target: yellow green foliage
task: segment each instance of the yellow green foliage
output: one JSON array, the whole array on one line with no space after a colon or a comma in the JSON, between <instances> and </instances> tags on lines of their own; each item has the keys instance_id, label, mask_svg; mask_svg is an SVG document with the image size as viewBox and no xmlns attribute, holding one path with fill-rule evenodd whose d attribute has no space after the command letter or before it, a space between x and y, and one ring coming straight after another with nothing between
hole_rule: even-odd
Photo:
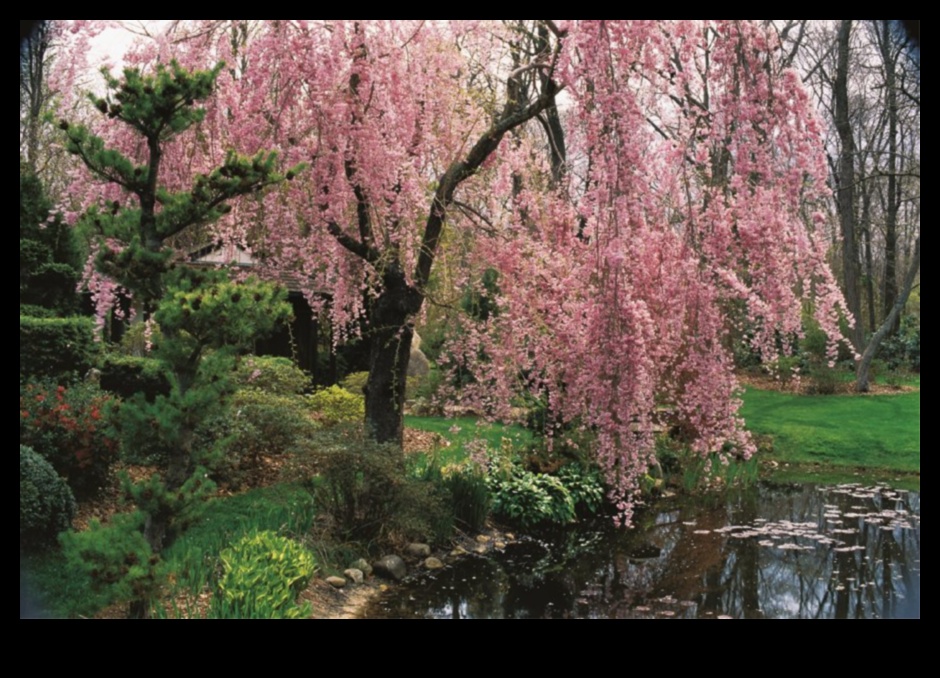
<instances>
[{"instance_id":1,"label":"yellow green foliage","mask_svg":"<svg viewBox=\"0 0 940 678\"><path fill-rule=\"evenodd\" d=\"M310 615L309 603L299 607L295 602L298 594L306 587L316 568L314 556L301 545L272 531L267 530L249 533L219 555L224 569L219 582L219 593L215 605L215 611L219 616L233 618L298 618Z\"/></svg>"},{"instance_id":2,"label":"yellow green foliage","mask_svg":"<svg viewBox=\"0 0 940 678\"><path fill-rule=\"evenodd\" d=\"M325 425L330 426L342 423L351 423L363 421L365 412L365 400L362 394L356 395L339 386L334 385L317 391L307 398L316 418L322 421Z\"/></svg>"}]
</instances>

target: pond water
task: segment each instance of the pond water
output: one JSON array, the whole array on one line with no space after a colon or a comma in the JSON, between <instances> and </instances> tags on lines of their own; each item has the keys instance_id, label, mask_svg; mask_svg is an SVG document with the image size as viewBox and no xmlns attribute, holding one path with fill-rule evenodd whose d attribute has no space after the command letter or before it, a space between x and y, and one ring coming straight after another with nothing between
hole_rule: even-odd
<instances>
[{"instance_id":1,"label":"pond water","mask_svg":"<svg viewBox=\"0 0 940 678\"><path fill-rule=\"evenodd\" d=\"M545 538L524 540L485 556L468 556L438 572L425 574L391 590L365 610L362 616L392 618L887 618L920 617L920 494L878 486L849 485L833 486L760 486L744 492L683 504L664 499L637 517L634 531L615 530L606 520L594 526L581 525Z\"/></svg>"}]
</instances>

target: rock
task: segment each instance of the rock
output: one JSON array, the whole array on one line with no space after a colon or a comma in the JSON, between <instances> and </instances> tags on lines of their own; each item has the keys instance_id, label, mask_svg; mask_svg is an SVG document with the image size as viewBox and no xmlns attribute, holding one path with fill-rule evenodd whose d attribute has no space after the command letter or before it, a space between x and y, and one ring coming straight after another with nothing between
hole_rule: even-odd
<instances>
[{"instance_id":1,"label":"rock","mask_svg":"<svg viewBox=\"0 0 940 678\"><path fill-rule=\"evenodd\" d=\"M461 546L456 546L450 553L450 557L459 557L465 555L467 555L467 551Z\"/></svg>"},{"instance_id":2,"label":"rock","mask_svg":"<svg viewBox=\"0 0 940 678\"><path fill-rule=\"evenodd\" d=\"M405 564L401 557L397 555L387 555L374 562L372 565L374 572L378 575L397 580L403 579L407 573L407 569Z\"/></svg>"},{"instance_id":3,"label":"rock","mask_svg":"<svg viewBox=\"0 0 940 678\"><path fill-rule=\"evenodd\" d=\"M366 576L370 576L373 570L371 565L363 558L359 558L350 565L350 568L359 570Z\"/></svg>"},{"instance_id":4,"label":"rock","mask_svg":"<svg viewBox=\"0 0 940 678\"><path fill-rule=\"evenodd\" d=\"M420 348L421 344L421 339L417 332L414 332L411 345L409 361L406 376L421 377L425 377L429 375L430 371L430 361Z\"/></svg>"},{"instance_id":5,"label":"rock","mask_svg":"<svg viewBox=\"0 0 940 678\"><path fill-rule=\"evenodd\" d=\"M442 561L435 557L427 557L424 562L424 567L429 570L436 570L445 567Z\"/></svg>"},{"instance_id":6,"label":"rock","mask_svg":"<svg viewBox=\"0 0 940 678\"><path fill-rule=\"evenodd\" d=\"M344 576L350 581L355 584L362 584L364 579L364 574L361 569L355 568L351 568L344 570Z\"/></svg>"},{"instance_id":7,"label":"rock","mask_svg":"<svg viewBox=\"0 0 940 678\"><path fill-rule=\"evenodd\" d=\"M423 378L428 376L430 372L430 362L423 352L412 348L407 371L406 376Z\"/></svg>"},{"instance_id":8,"label":"rock","mask_svg":"<svg viewBox=\"0 0 940 678\"><path fill-rule=\"evenodd\" d=\"M505 549L507 545L506 542L498 540L494 542L494 545L496 549L501 550Z\"/></svg>"},{"instance_id":9,"label":"rock","mask_svg":"<svg viewBox=\"0 0 940 678\"><path fill-rule=\"evenodd\" d=\"M491 541L491 537L487 535L481 534L476 536L476 541L479 543L483 543L483 544L487 543Z\"/></svg>"},{"instance_id":10,"label":"rock","mask_svg":"<svg viewBox=\"0 0 940 678\"><path fill-rule=\"evenodd\" d=\"M411 543L406 548L406 552L409 556L421 558L429 556L431 552L430 545L419 543Z\"/></svg>"},{"instance_id":11,"label":"rock","mask_svg":"<svg viewBox=\"0 0 940 678\"><path fill-rule=\"evenodd\" d=\"M334 576L329 576L324 580L329 584L335 588L342 588L346 586L346 579L342 577Z\"/></svg>"}]
</instances>

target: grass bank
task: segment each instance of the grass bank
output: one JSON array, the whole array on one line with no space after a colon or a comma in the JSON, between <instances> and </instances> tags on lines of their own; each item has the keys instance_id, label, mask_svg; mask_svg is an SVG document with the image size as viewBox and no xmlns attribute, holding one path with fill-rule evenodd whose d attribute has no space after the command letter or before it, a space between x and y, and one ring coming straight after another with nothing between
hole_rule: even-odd
<instances>
[{"instance_id":1,"label":"grass bank","mask_svg":"<svg viewBox=\"0 0 940 678\"><path fill-rule=\"evenodd\" d=\"M772 438L772 450L764 453L767 458L778 463L781 469L801 480L805 474L818 481L821 470L834 472L840 481L857 473L869 474L887 479L903 476L919 485L920 463L920 391L870 396L846 395L809 396L750 388L745 391L742 413L749 429L756 434Z\"/></svg>"}]
</instances>

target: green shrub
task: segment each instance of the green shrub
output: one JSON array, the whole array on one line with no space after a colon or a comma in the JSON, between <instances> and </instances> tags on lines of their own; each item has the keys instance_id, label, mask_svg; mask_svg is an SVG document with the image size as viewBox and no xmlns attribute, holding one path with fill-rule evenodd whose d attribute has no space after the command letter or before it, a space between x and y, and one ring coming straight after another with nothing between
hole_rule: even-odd
<instances>
[{"instance_id":1,"label":"green shrub","mask_svg":"<svg viewBox=\"0 0 940 678\"><path fill-rule=\"evenodd\" d=\"M416 376L406 376L406 391L405 396L406 400L411 400L417 397L429 398L432 394L429 375L428 377L420 378ZM359 395L364 394L369 375L367 371L349 373L340 383L341 387L354 395Z\"/></svg>"},{"instance_id":2,"label":"green shrub","mask_svg":"<svg viewBox=\"0 0 940 678\"><path fill-rule=\"evenodd\" d=\"M195 448L202 453L201 461L210 468L215 479L235 487L241 487L257 468L262 454L275 455L287 453L318 428L317 423L311 418L308 405L304 397L297 395L276 395L254 388L242 388L232 395L224 411L206 419L197 427Z\"/></svg>"},{"instance_id":3,"label":"green shrub","mask_svg":"<svg viewBox=\"0 0 940 678\"><path fill-rule=\"evenodd\" d=\"M364 390L368 380L369 375L368 371L349 373L340 383L343 388L355 395L364 394Z\"/></svg>"},{"instance_id":4,"label":"green shrub","mask_svg":"<svg viewBox=\"0 0 940 678\"><path fill-rule=\"evenodd\" d=\"M246 388L235 391L230 402L230 416L247 421L254 430L254 435L249 435L247 431L239 438L239 444L249 448L255 453L279 454L288 451L295 443L299 437L310 433L317 428L311 418L307 400L302 397L294 395L277 395L254 388Z\"/></svg>"},{"instance_id":5,"label":"green shrub","mask_svg":"<svg viewBox=\"0 0 940 678\"><path fill-rule=\"evenodd\" d=\"M69 380L83 375L93 365L98 348L94 340L94 324L90 318L80 317L54 318L40 318L20 315L20 376L28 379L53 378L60 380Z\"/></svg>"},{"instance_id":6,"label":"green shrub","mask_svg":"<svg viewBox=\"0 0 940 678\"><path fill-rule=\"evenodd\" d=\"M219 591L214 601L213 610L216 616L226 618L289 618L308 617L311 612L309 603L299 606L295 602L299 593L305 589L316 568L313 555L298 543L269 531L252 531L220 554L223 571L219 583Z\"/></svg>"},{"instance_id":7,"label":"green shrub","mask_svg":"<svg viewBox=\"0 0 940 678\"><path fill-rule=\"evenodd\" d=\"M808 381L805 386L805 392L809 394L818 395L831 395L838 392L841 382L835 369L820 365L811 368Z\"/></svg>"},{"instance_id":8,"label":"green shrub","mask_svg":"<svg viewBox=\"0 0 940 678\"><path fill-rule=\"evenodd\" d=\"M158 395L169 395L170 385L161 361L151 358L117 354L108 354L100 363L100 387L125 399L137 393L143 394L147 401L153 402Z\"/></svg>"},{"instance_id":9,"label":"green shrub","mask_svg":"<svg viewBox=\"0 0 940 678\"><path fill-rule=\"evenodd\" d=\"M119 446L114 431L108 422L108 413L114 400L95 386L88 384L80 384L70 387L34 383L21 386L20 401L20 443L28 445L49 461L58 473L66 479L76 497L83 498L95 494L107 481L112 463L117 459Z\"/></svg>"},{"instance_id":10,"label":"green shrub","mask_svg":"<svg viewBox=\"0 0 940 678\"><path fill-rule=\"evenodd\" d=\"M582 515L594 515L603 504L605 491L600 471L596 466L587 466L580 463L572 463L564 466L557 472L557 477L570 494L578 513Z\"/></svg>"},{"instance_id":11,"label":"green shrub","mask_svg":"<svg viewBox=\"0 0 940 678\"><path fill-rule=\"evenodd\" d=\"M796 373L793 371L800 368L802 364L801 356L783 355L776 360L767 364L768 369L773 376L780 381L781 385L785 388L789 388L792 383Z\"/></svg>"},{"instance_id":12,"label":"green shrub","mask_svg":"<svg viewBox=\"0 0 940 678\"><path fill-rule=\"evenodd\" d=\"M20 306L20 316L29 316L39 318L53 318L58 317L54 309L49 308L37 305L21 303Z\"/></svg>"},{"instance_id":13,"label":"green shrub","mask_svg":"<svg viewBox=\"0 0 940 678\"><path fill-rule=\"evenodd\" d=\"M339 426L319 432L311 442L311 448L315 450L315 462L320 474L315 490L315 498L320 514L328 519L328 528L341 540L372 542L376 540L393 544L420 539L439 541L449 537L452 531L453 520L443 489L433 476L435 471L426 467L408 472L401 449L389 444L380 445L366 438L361 427Z\"/></svg>"},{"instance_id":14,"label":"green shrub","mask_svg":"<svg viewBox=\"0 0 940 678\"><path fill-rule=\"evenodd\" d=\"M295 395L300 394L310 386L310 377L287 357L261 356L247 356L240 360L234 379L236 385L243 388L252 388L275 395Z\"/></svg>"},{"instance_id":15,"label":"green shrub","mask_svg":"<svg viewBox=\"0 0 940 678\"><path fill-rule=\"evenodd\" d=\"M444 470L443 483L449 495L455 519L463 528L472 532L478 532L483 528L492 504L492 499L485 475L477 470L471 465L464 465Z\"/></svg>"},{"instance_id":16,"label":"green shrub","mask_svg":"<svg viewBox=\"0 0 940 678\"><path fill-rule=\"evenodd\" d=\"M84 573L88 578L90 589L100 597L99 604L104 605L114 602L136 602L142 606L138 614L148 607L159 591L163 581L163 575L158 566L160 561L158 556L153 554L142 532L144 516L141 512L137 512L115 515L108 524L104 525L97 520L92 520L87 531L64 533L60 538L69 568Z\"/></svg>"},{"instance_id":17,"label":"green shrub","mask_svg":"<svg viewBox=\"0 0 940 678\"><path fill-rule=\"evenodd\" d=\"M355 423L363 420L365 412L365 402L364 395L356 395L338 386L331 386L320 390L307 397L308 403L318 419L328 426L344 423Z\"/></svg>"},{"instance_id":18,"label":"green shrub","mask_svg":"<svg viewBox=\"0 0 940 678\"><path fill-rule=\"evenodd\" d=\"M920 373L920 324L919 317L913 316L906 316L902 319L898 333L887 338L881 346L878 352L879 359L884 360L890 370L907 369Z\"/></svg>"},{"instance_id":19,"label":"green shrub","mask_svg":"<svg viewBox=\"0 0 940 678\"><path fill-rule=\"evenodd\" d=\"M491 474L486 478L492 495L494 515L506 522L526 528L532 528L544 524L567 524L576 518L575 503L571 494L558 477L545 474L530 472L518 465L514 465L508 474Z\"/></svg>"},{"instance_id":20,"label":"green shrub","mask_svg":"<svg viewBox=\"0 0 940 678\"><path fill-rule=\"evenodd\" d=\"M66 482L58 475L50 463L28 446L20 445L20 546L27 549L44 547L55 543L56 535L60 532L69 529L76 510L74 497Z\"/></svg>"},{"instance_id":21,"label":"green shrub","mask_svg":"<svg viewBox=\"0 0 940 678\"><path fill-rule=\"evenodd\" d=\"M152 316L149 322L133 321L120 338L119 350L123 355L135 357L146 357L152 350L154 346L162 343L163 335L159 325Z\"/></svg>"},{"instance_id":22,"label":"green shrub","mask_svg":"<svg viewBox=\"0 0 940 678\"><path fill-rule=\"evenodd\" d=\"M405 475L401 452L392 445L379 445L366 438L360 429L344 426L316 437L317 464L321 471L321 482L316 489L317 504L323 513L332 519L334 532L346 538L370 540L387 530L387 523L401 506L401 489L405 482Z\"/></svg>"}]
</instances>

